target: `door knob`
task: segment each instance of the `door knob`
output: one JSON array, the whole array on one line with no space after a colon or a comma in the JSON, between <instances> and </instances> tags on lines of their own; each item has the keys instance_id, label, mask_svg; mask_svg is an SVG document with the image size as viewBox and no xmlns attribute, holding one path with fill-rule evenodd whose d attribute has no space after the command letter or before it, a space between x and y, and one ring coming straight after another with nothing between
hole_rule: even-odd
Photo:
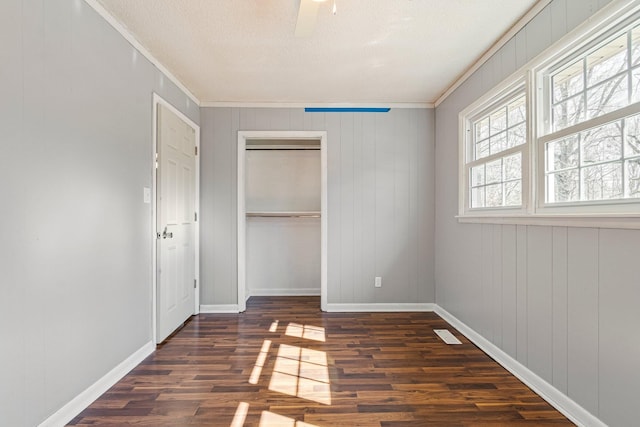
<instances>
[{"instance_id":1,"label":"door knob","mask_svg":"<svg viewBox=\"0 0 640 427\"><path fill-rule=\"evenodd\" d=\"M165 227L162 234L162 238L165 239L169 238L173 238L173 233L171 232L167 232L167 226L165 226Z\"/></svg>"}]
</instances>

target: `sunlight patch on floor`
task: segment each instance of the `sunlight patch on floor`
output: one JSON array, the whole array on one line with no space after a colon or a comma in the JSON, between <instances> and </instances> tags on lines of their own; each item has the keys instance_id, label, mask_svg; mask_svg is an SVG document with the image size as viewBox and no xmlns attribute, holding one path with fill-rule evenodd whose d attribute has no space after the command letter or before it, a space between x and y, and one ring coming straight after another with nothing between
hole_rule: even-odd
<instances>
[{"instance_id":1,"label":"sunlight patch on floor","mask_svg":"<svg viewBox=\"0 0 640 427\"><path fill-rule=\"evenodd\" d=\"M315 425L280 415L267 411L263 411L260 420L259 427L317 427Z\"/></svg>"},{"instance_id":2,"label":"sunlight patch on floor","mask_svg":"<svg viewBox=\"0 0 640 427\"><path fill-rule=\"evenodd\" d=\"M259 353L255 364L250 377L249 382L251 384L258 384L259 378L261 374L263 368L271 345L271 340L265 340Z\"/></svg>"},{"instance_id":3,"label":"sunlight patch on floor","mask_svg":"<svg viewBox=\"0 0 640 427\"><path fill-rule=\"evenodd\" d=\"M295 396L327 405L331 405L331 395L326 352L308 349L282 344L279 348L269 386L270 390L293 396Z\"/></svg>"},{"instance_id":4,"label":"sunlight patch on floor","mask_svg":"<svg viewBox=\"0 0 640 427\"><path fill-rule=\"evenodd\" d=\"M286 328L285 335L293 337L298 337L318 341L325 342L325 329L322 327L313 326L309 325L303 325L295 323L289 323Z\"/></svg>"},{"instance_id":5,"label":"sunlight patch on floor","mask_svg":"<svg viewBox=\"0 0 640 427\"><path fill-rule=\"evenodd\" d=\"M269 329L269 332L276 332L279 322L279 320L275 320L271 325Z\"/></svg>"},{"instance_id":6,"label":"sunlight patch on floor","mask_svg":"<svg viewBox=\"0 0 640 427\"><path fill-rule=\"evenodd\" d=\"M243 427L245 421L249 406L249 404L245 402L240 402L236 411L230 427Z\"/></svg>"}]
</instances>

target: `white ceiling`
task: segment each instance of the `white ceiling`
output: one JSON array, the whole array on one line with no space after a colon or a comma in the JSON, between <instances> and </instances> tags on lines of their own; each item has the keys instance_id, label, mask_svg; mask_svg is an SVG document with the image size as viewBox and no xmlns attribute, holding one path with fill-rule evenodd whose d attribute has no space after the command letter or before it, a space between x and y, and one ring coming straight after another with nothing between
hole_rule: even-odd
<instances>
[{"instance_id":1,"label":"white ceiling","mask_svg":"<svg viewBox=\"0 0 640 427\"><path fill-rule=\"evenodd\" d=\"M148 51L203 103L225 102L244 103L433 103L479 58L535 4L538 0L337 0L337 15L331 13L333 0L320 4L315 30L309 38L294 37L299 0L98 0Z\"/></svg>"}]
</instances>

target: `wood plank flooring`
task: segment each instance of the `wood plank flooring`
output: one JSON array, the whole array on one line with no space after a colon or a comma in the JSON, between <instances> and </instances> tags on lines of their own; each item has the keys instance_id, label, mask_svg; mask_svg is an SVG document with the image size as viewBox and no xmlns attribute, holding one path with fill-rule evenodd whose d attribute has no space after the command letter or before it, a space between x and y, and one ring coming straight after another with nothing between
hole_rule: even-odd
<instances>
[{"instance_id":1,"label":"wood plank flooring","mask_svg":"<svg viewBox=\"0 0 640 427\"><path fill-rule=\"evenodd\" d=\"M513 426L572 425L568 420L434 313L321 313L318 297L251 297L245 313L237 315L196 315L177 333L69 424L75 426L258 426L262 427L379 426ZM446 345L432 330L449 328L463 345Z\"/></svg>"}]
</instances>

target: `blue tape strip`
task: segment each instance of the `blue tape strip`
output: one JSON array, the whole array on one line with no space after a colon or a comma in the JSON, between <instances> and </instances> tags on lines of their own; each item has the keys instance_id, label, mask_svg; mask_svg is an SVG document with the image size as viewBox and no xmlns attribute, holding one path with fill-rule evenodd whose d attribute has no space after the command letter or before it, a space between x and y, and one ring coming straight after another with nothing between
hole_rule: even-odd
<instances>
[{"instance_id":1,"label":"blue tape strip","mask_svg":"<svg viewBox=\"0 0 640 427\"><path fill-rule=\"evenodd\" d=\"M389 112L391 108L369 108L347 107L342 108L340 107L306 107L304 112L353 112L374 113L378 113Z\"/></svg>"}]
</instances>

